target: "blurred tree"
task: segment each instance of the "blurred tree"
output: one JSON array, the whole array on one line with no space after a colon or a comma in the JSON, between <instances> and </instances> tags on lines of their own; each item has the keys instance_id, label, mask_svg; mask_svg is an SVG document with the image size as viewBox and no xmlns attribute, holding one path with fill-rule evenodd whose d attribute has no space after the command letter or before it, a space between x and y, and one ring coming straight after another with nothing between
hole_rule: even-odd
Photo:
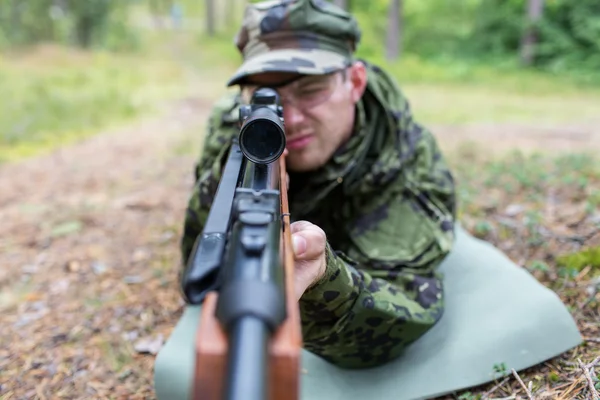
<instances>
[{"instance_id":1,"label":"blurred tree","mask_svg":"<svg viewBox=\"0 0 600 400\"><path fill-rule=\"evenodd\" d=\"M534 60L534 53L536 45L538 41L538 23L542 17L544 4L544 0L528 0L526 7L527 22L521 39L521 63L526 66L528 66L532 64Z\"/></svg>"},{"instance_id":2,"label":"blurred tree","mask_svg":"<svg viewBox=\"0 0 600 400\"><path fill-rule=\"evenodd\" d=\"M394 60L399 58L401 54L402 40L402 20L403 0L390 0L388 7L388 26L386 38L386 58L389 60Z\"/></svg>"},{"instance_id":3,"label":"blurred tree","mask_svg":"<svg viewBox=\"0 0 600 400\"><path fill-rule=\"evenodd\" d=\"M237 1L235 0L228 0L223 2L223 3L225 7L224 13L225 21L226 26L229 26L235 22L235 20L237 9Z\"/></svg>"},{"instance_id":4,"label":"blurred tree","mask_svg":"<svg viewBox=\"0 0 600 400\"><path fill-rule=\"evenodd\" d=\"M51 42L71 44L84 48L88 48L95 45L111 48L130 48L135 41L134 36L127 20L127 11L130 0L26 0L0 0L0 45L13 47L30 45L42 42Z\"/></svg>"},{"instance_id":5,"label":"blurred tree","mask_svg":"<svg viewBox=\"0 0 600 400\"><path fill-rule=\"evenodd\" d=\"M210 36L214 36L215 34L215 13L214 0L205 0L206 14L206 30L208 35Z\"/></svg>"},{"instance_id":6,"label":"blurred tree","mask_svg":"<svg viewBox=\"0 0 600 400\"><path fill-rule=\"evenodd\" d=\"M4 37L9 44L18 45L24 45L44 40L51 41L55 39L55 29L53 17L55 16L51 11L54 4L53 0L35 0L31 1L13 0L0 0L0 35Z\"/></svg>"},{"instance_id":7,"label":"blurred tree","mask_svg":"<svg viewBox=\"0 0 600 400\"><path fill-rule=\"evenodd\" d=\"M471 49L478 58L488 55L504 58L509 57L517 59L523 64L551 70L555 72L573 69L585 69L597 72L600 68L600 0L480 0L480 5L473 30L463 45Z\"/></svg>"},{"instance_id":8,"label":"blurred tree","mask_svg":"<svg viewBox=\"0 0 600 400\"><path fill-rule=\"evenodd\" d=\"M74 20L74 34L77 45L83 48L88 48L92 45L96 35L100 34L106 24L111 11L112 5L110 0L68 0L67 4L68 8Z\"/></svg>"}]
</instances>

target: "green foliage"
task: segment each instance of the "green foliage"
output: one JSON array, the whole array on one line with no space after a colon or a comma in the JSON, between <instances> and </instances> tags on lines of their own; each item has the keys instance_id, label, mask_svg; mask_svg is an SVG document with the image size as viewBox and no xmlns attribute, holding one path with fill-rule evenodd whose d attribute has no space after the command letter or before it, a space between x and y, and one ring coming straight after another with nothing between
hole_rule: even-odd
<instances>
[{"instance_id":1,"label":"green foliage","mask_svg":"<svg viewBox=\"0 0 600 400\"><path fill-rule=\"evenodd\" d=\"M476 224L474 228L474 234L479 237L484 237L493 231L493 226L488 221L484 220L479 220Z\"/></svg>"},{"instance_id":2,"label":"green foliage","mask_svg":"<svg viewBox=\"0 0 600 400\"><path fill-rule=\"evenodd\" d=\"M502 363L497 363L493 365L493 374L498 378L506 375L510 373L507 366L505 362L500 362Z\"/></svg>"},{"instance_id":3,"label":"green foliage","mask_svg":"<svg viewBox=\"0 0 600 400\"><path fill-rule=\"evenodd\" d=\"M109 0L88 0L84 1L74 0L68 0L66 8L72 18L73 38L79 47L88 48L94 45L111 49L117 50L134 48L138 43L132 29L128 29L127 12L128 1L122 1L116 2Z\"/></svg>"},{"instance_id":4,"label":"green foliage","mask_svg":"<svg viewBox=\"0 0 600 400\"><path fill-rule=\"evenodd\" d=\"M45 42L50 42L74 45L83 48L98 47L114 50L128 50L135 49L138 43L134 30L130 28L127 19L130 1L126 0L113 1L107 0L2 0L0 4L0 48L25 46Z\"/></svg>"},{"instance_id":5,"label":"green foliage","mask_svg":"<svg viewBox=\"0 0 600 400\"><path fill-rule=\"evenodd\" d=\"M535 51L534 65L557 72L575 69L599 70L600 66L600 3L596 0L546 0L542 20L534 27L537 31L538 41ZM521 35L528 26L526 15L526 0L481 0L481 5L478 10L473 31L469 38L468 47L477 54L516 57L519 52Z\"/></svg>"},{"instance_id":6,"label":"green foliage","mask_svg":"<svg viewBox=\"0 0 600 400\"><path fill-rule=\"evenodd\" d=\"M479 400L483 397L482 396L481 394L473 394L472 392L468 391L459 396L457 399L460 400Z\"/></svg>"},{"instance_id":7,"label":"green foliage","mask_svg":"<svg viewBox=\"0 0 600 400\"><path fill-rule=\"evenodd\" d=\"M462 45L462 41L466 38L470 31L476 8L480 0L463 0L459 2L451 2L443 0L403 2L403 17L402 44L403 52L429 58L440 59L457 53ZM363 32L363 36L359 49L359 55L369 58L382 56L384 52L383 44L387 29L387 9L390 1L384 0L371 0L369 1L357 1L351 2L351 11L356 17Z\"/></svg>"},{"instance_id":8,"label":"green foliage","mask_svg":"<svg viewBox=\"0 0 600 400\"><path fill-rule=\"evenodd\" d=\"M578 271L581 271L584 267L590 266L593 268L600 269L600 247L593 247L581 251L568 254L562 255L557 258L557 262L560 266Z\"/></svg>"},{"instance_id":9,"label":"green foliage","mask_svg":"<svg viewBox=\"0 0 600 400\"><path fill-rule=\"evenodd\" d=\"M51 40L56 37L57 26L54 22L57 8L53 8L53 0L34 0L30 1L10 0L3 0L0 4L0 35L4 44L8 44L21 45L43 40Z\"/></svg>"},{"instance_id":10,"label":"green foliage","mask_svg":"<svg viewBox=\"0 0 600 400\"><path fill-rule=\"evenodd\" d=\"M446 0L403 2L402 58L415 56L436 62L440 68L447 66L451 68L461 65L463 74L468 78L473 65L493 65L496 74L509 70L523 69L519 62L521 36L527 26L526 13L526 0L464 0L451 2ZM538 25L539 44L535 49L535 59L534 68L558 75L569 75L585 83L600 83L600 2L596 0L545 0L544 18ZM359 48L359 57L383 59L389 0L371 0L367 1L351 1L350 10L357 18L364 33Z\"/></svg>"},{"instance_id":11,"label":"green foliage","mask_svg":"<svg viewBox=\"0 0 600 400\"><path fill-rule=\"evenodd\" d=\"M546 262L539 260L533 260L528 267L528 270L533 271L550 272L550 268Z\"/></svg>"}]
</instances>

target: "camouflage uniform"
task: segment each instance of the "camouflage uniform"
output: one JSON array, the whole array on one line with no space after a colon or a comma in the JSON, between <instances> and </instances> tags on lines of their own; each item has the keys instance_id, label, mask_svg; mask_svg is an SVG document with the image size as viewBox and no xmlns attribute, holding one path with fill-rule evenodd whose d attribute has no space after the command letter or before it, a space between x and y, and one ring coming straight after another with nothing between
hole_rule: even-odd
<instances>
[{"instance_id":1,"label":"camouflage uniform","mask_svg":"<svg viewBox=\"0 0 600 400\"><path fill-rule=\"evenodd\" d=\"M305 292L300 301L304 345L306 349L342 367L355 368L379 365L400 355L403 349L430 329L441 317L444 307L442 284L437 267L450 250L454 239L455 200L454 181L432 134L414 121L406 98L388 75L378 67L367 62L368 82L366 92L357 105L357 117L352 137L325 166L314 172L298 174L290 171L289 205L293 220L307 220L321 227L327 235L327 264L325 276ZM247 60L230 81L230 85L242 82L245 75L265 70L294 71L310 74L321 73L339 69L348 64L360 35L354 19L325 1L272 2L250 5L237 42ZM215 106L211 115L202 155L196 170L197 183L189 201L182 244L183 257L187 260L195 239L201 232L215 193L231 140L237 133L239 95L223 97Z\"/></svg>"}]
</instances>

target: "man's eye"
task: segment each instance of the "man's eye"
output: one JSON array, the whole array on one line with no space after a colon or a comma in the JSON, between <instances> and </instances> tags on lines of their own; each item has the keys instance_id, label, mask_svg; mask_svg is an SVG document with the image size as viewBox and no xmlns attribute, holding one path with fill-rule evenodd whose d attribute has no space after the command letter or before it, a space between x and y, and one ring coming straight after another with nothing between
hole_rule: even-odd
<instances>
[{"instance_id":1,"label":"man's eye","mask_svg":"<svg viewBox=\"0 0 600 400\"><path fill-rule=\"evenodd\" d=\"M313 86L300 89L298 93L303 96L318 93L324 90L325 88L325 86L321 85L317 86Z\"/></svg>"}]
</instances>

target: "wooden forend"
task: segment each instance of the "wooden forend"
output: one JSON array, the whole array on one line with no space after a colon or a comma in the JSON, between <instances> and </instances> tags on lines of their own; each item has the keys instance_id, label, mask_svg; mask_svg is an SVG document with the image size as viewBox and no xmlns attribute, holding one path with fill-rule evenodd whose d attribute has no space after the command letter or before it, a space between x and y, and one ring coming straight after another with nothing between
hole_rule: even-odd
<instances>
[{"instance_id":1,"label":"wooden forend","mask_svg":"<svg viewBox=\"0 0 600 400\"><path fill-rule=\"evenodd\" d=\"M226 370L227 352L227 338L225 333L215 315L218 296L217 292L210 292L205 299L202 308L199 328L196 335L195 380L194 378L193 400L219 400L223 398L223 387Z\"/></svg>"},{"instance_id":2,"label":"wooden forend","mask_svg":"<svg viewBox=\"0 0 600 400\"><path fill-rule=\"evenodd\" d=\"M280 166L280 180L283 246L283 264L285 271L285 288L287 317L273 337L269 346L269 398L264 400L295 400L299 399L300 385L301 350L302 344L300 318L294 286L294 262L290 226L291 220L289 214L287 191L287 180L284 156L279 158ZM196 361L193 400L222 400L224 392L227 356L227 341L226 334L215 317L215 313L218 296L217 292L212 292L207 295L202 308L200 325L196 337Z\"/></svg>"}]
</instances>

